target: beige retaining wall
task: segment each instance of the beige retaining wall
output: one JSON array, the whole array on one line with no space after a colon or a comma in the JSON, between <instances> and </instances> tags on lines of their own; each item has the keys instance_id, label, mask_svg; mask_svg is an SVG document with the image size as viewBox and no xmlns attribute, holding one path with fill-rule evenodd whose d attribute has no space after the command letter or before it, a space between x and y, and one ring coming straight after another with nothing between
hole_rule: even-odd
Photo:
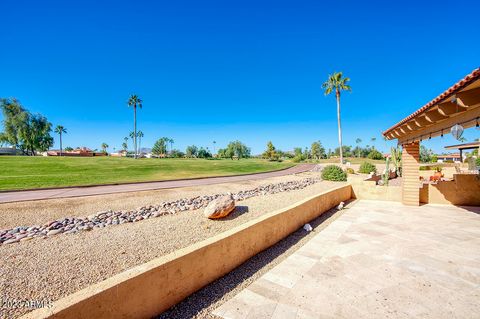
<instances>
[{"instance_id":1,"label":"beige retaining wall","mask_svg":"<svg viewBox=\"0 0 480 319\"><path fill-rule=\"evenodd\" d=\"M367 181L363 180L363 176L354 176L350 175L347 180L351 183L353 190L353 197L360 199L374 200L391 201L402 202L402 187L398 186L378 186L375 181Z\"/></svg>"},{"instance_id":2,"label":"beige retaining wall","mask_svg":"<svg viewBox=\"0 0 480 319\"><path fill-rule=\"evenodd\" d=\"M22 318L149 318L166 310L194 292L237 267L253 256L269 247L298 229L303 225L335 206L340 202L352 198L352 189L350 185L344 185L314 196L281 210L266 214L256 219L218 235L126 271L55 302L51 309L40 309L27 314Z\"/></svg>"}]
</instances>

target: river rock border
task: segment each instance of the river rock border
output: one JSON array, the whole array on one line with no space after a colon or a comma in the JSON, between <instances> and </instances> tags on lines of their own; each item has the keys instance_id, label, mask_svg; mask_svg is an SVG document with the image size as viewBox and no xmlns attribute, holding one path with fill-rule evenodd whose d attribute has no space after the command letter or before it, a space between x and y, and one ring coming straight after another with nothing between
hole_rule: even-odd
<instances>
[{"instance_id":1,"label":"river rock border","mask_svg":"<svg viewBox=\"0 0 480 319\"><path fill-rule=\"evenodd\" d=\"M153 205L141 207L135 210L121 211L101 211L83 218L69 217L49 222L43 225L21 226L0 231L0 244L8 244L27 241L36 238L45 238L59 234L72 234L82 231L89 231L95 228L103 228L109 226L140 221L145 219L167 215L190 210L195 210L206 207L210 201L222 196L229 194L237 201L241 201L253 197L303 189L322 180L318 178L313 178L309 177L301 180L284 182L264 185L248 190L238 192L233 194L227 193L201 196L190 198L184 198L173 201L163 202L158 205Z\"/></svg>"}]
</instances>

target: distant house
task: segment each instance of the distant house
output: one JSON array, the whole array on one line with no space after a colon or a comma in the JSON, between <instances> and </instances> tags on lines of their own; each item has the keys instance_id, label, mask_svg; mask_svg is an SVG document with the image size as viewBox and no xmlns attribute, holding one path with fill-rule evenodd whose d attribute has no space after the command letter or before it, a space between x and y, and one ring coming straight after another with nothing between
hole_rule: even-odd
<instances>
[{"instance_id":1,"label":"distant house","mask_svg":"<svg viewBox=\"0 0 480 319\"><path fill-rule=\"evenodd\" d=\"M126 157L128 152L129 151L123 150L119 150L121 151L115 152L110 154L110 156L117 157Z\"/></svg>"},{"instance_id":2,"label":"distant house","mask_svg":"<svg viewBox=\"0 0 480 319\"><path fill-rule=\"evenodd\" d=\"M0 147L0 156L5 155L17 155L18 153L18 152L15 147Z\"/></svg>"},{"instance_id":3,"label":"distant house","mask_svg":"<svg viewBox=\"0 0 480 319\"><path fill-rule=\"evenodd\" d=\"M460 162L460 154L458 153L455 153L451 154L446 154L436 155L437 157L437 162L441 163L444 162Z\"/></svg>"},{"instance_id":4,"label":"distant house","mask_svg":"<svg viewBox=\"0 0 480 319\"><path fill-rule=\"evenodd\" d=\"M62 152L59 150L50 150L46 152L43 153L44 156L59 156L78 157L87 157L100 156L104 156L109 155L103 152L99 152L93 151L86 147L82 147L74 150L68 151L63 150Z\"/></svg>"}]
</instances>

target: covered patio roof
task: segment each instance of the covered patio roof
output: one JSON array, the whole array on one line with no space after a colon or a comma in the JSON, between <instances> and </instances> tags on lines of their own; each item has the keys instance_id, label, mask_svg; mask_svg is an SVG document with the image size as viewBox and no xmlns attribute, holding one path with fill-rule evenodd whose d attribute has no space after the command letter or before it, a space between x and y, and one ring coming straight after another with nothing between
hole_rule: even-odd
<instances>
[{"instance_id":1,"label":"covered patio roof","mask_svg":"<svg viewBox=\"0 0 480 319\"><path fill-rule=\"evenodd\" d=\"M480 148L480 142L473 142L469 143L459 144L456 145L446 146L445 149L455 149L462 150L475 149Z\"/></svg>"},{"instance_id":2,"label":"covered patio roof","mask_svg":"<svg viewBox=\"0 0 480 319\"><path fill-rule=\"evenodd\" d=\"M480 68L477 68L458 82L416 111L382 133L387 140L398 139L399 144L411 143L437 136L441 136L450 132L450 128L455 124L459 124L466 128L479 125L480 117Z\"/></svg>"}]
</instances>

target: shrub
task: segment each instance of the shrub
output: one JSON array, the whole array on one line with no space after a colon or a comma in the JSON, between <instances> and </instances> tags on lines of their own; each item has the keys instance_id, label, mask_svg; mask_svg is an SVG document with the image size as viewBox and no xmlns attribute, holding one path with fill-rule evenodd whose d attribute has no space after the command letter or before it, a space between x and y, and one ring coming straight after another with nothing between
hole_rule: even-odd
<instances>
[{"instance_id":1,"label":"shrub","mask_svg":"<svg viewBox=\"0 0 480 319\"><path fill-rule=\"evenodd\" d=\"M381 153L377 150L373 149L368 155L369 160L370 159L379 160L383 159L383 157L382 153Z\"/></svg>"},{"instance_id":2,"label":"shrub","mask_svg":"<svg viewBox=\"0 0 480 319\"><path fill-rule=\"evenodd\" d=\"M476 165L479 166L480 166L480 157L477 157L476 161Z\"/></svg>"},{"instance_id":3,"label":"shrub","mask_svg":"<svg viewBox=\"0 0 480 319\"><path fill-rule=\"evenodd\" d=\"M332 181L346 181L347 179L347 175L345 171L343 171L341 167L334 165L327 165L322 171L322 179Z\"/></svg>"},{"instance_id":4,"label":"shrub","mask_svg":"<svg viewBox=\"0 0 480 319\"><path fill-rule=\"evenodd\" d=\"M302 156L296 155L297 156L293 157L292 161L295 163L297 163L303 161L303 160Z\"/></svg>"},{"instance_id":5,"label":"shrub","mask_svg":"<svg viewBox=\"0 0 480 319\"><path fill-rule=\"evenodd\" d=\"M375 172L376 174L376 167L375 165L368 162L363 162L360 166L359 171L360 173L369 174L372 172Z\"/></svg>"},{"instance_id":6,"label":"shrub","mask_svg":"<svg viewBox=\"0 0 480 319\"><path fill-rule=\"evenodd\" d=\"M346 169L346 172L349 174L355 174L355 173L354 169L353 169L349 167L349 168Z\"/></svg>"}]
</instances>

